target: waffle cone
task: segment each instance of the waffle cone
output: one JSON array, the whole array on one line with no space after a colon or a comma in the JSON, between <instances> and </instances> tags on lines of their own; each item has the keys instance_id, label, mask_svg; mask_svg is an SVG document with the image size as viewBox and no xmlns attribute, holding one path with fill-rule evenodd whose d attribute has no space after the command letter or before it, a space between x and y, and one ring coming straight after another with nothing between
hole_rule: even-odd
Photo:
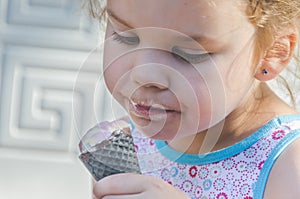
<instances>
[{"instance_id":1,"label":"waffle cone","mask_svg":"<svg viewBox=\"0 0 300 199\"><path fill-rule=\"evenodd\" d=\"M95 145L93 150L89 152L82 153L79 157L89 171L97 181L105 177L113 174L122 173L140 173L140 170L136 153L133 142L133 139L131 135L127 134L121 130L117 130L107 139Z\"/></svg>"}]
</instances>

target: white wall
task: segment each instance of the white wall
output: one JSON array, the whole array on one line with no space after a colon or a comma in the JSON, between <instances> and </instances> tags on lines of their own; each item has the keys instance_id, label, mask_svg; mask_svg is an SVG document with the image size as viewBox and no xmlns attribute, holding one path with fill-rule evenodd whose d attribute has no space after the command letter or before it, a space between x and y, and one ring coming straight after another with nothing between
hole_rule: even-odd
<instances>
[{"instance_id":1,"label":"white wall","mask_svg":"<svg viewBox=\"0 0 300 199\"><path fill-rule=\"evenodd\" d=\"M77 146L80 136L98 120L110 117L105 110L108 99L102 82L97 82L101 72L101 52L96 52L89 56L91 50L95 48L98 42L97 27L81 14L80 8L81 0L0 0L0 199L17 199L21 198L28 199L64 199L69 198L76 199L91 198L91 179L84 167L78 160ZM93 102L97 98L97 103Z\"/></svg>"}]
</instances>

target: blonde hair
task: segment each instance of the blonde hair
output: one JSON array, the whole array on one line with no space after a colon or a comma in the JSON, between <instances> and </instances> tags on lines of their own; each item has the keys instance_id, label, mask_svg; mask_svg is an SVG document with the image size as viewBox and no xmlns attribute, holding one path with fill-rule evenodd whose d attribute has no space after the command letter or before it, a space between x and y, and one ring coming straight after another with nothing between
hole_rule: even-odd
<instances>
[{"instance_id":1,"label":"blonde hair","mask_svg":"<svg viewBox=\"0 0 300 199\"><path fill-rule=\"evenodd\" d=\"M107 19L106 6L106 0L83 0L82 7L84 10L86 9L91 17L99 21L105 23L106 19Z\"/></svg>"},{"instance_id":2,"label":"blonde hair","mask_svg":"<svg viewBox=\"0 0 300 199\"><path fill-rule=\"evenodd\" d=\"M249 21L256 27L255 46L255 53L253 57L254 59L253 61L255 68L259 62L259 59L264 55L268 48L272 46L277 32L289 25L293 24L299 27L300 7L300 0L245 0L248 5L246 10L246 14L249 18ZM101 22L105 22L107 17L106 8L106 0L84 0L83 7L87 8L89 12L90 16ZM296 79L300 79L299 74L300 67L299 50L299 41L298 44L298 48L294 55L294 60L297 62L293 69L287 68L288 73ZM295 100L293 93L290 86L286 79L281 76L280 75L277 79L279 83L285 87L291 99L290 101L293 106L296 107Z\"/></svg>"},{"instance_id":3,"label":"blonde hair","mask_svg":"<svg viewBox=\"0 0 300 199\"><path fill-rule=\"evenodd\" d=\"M299 29L300 6L300 0L247 0L249 4L246 13L249 17L249 21L257 28L255 42L255 46L254 65L258 64L259 60L258 60L267 50L273 43L277 32L286 27L292 25L296 25ZM298 49L295 50L294 57L295 65L286 69L286 76L290 77L294 76L294 83L296 79L300 79L299 74L300 67L299 52L299 40L298 42ZM288 81L281 74L277 79L277 83L279 87L282 86L286 89L287 92L290 97L290 102L292 106L296 108L296 103L294 95ZM299 92L298 90L293 92Z\"/></svg>"},{"instance_id":4,"label":"blonde hair","mask_svg":"<svg viewBox=\"0 0 300 199\"><path fill-rule=\"evenodd\" d=\"M274 36L275 38L277 32L292 24L296 24L299 18L300 12L300 0L247 0L249 4L248 8L245 13L249 16L249 21L257 28L256 37L256 49L259 54L263 53L271 46L274 41Z\"/></svg>"}]
</instances>

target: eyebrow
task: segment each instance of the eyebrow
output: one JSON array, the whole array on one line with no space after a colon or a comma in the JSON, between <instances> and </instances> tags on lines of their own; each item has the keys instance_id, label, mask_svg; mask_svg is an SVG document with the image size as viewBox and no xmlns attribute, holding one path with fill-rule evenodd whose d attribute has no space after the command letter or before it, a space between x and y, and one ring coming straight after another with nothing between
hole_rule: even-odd
<instances>
[{"instance_id":1,"label":"eyebrow","mask_svg":"<svg viewBox=\"0 0 300 199\"><path fill-rule=\"evenodd\" d=\"M107 14L115 20L121 24L131 29L134 29L132 26L125 21L123 20L114 13L109 9L107 9Z\"/></svg>"}]
</instances>

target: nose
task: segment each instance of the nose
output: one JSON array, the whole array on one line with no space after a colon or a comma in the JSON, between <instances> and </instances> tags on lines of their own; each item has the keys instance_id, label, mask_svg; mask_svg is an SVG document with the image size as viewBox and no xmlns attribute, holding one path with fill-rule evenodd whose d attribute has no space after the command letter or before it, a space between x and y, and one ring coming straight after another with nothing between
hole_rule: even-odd
<instances>
[{"instance_id":1,"label":"nose","mask_svg":"<svg viewBox=\"0 0 300 199\"><path fill-rule=\"evenodd\" d=\"M170 73L171 68L166 63L167 57L166 52L162 51L163 50L149 49L141 49L143 50L136 51L134 57L133 66L130 72L130 76L131 80L143 87L155 87L161 89L166 89L170 86L169 83L169 78L171 71Z\"/></svg>"}]
</instances>

